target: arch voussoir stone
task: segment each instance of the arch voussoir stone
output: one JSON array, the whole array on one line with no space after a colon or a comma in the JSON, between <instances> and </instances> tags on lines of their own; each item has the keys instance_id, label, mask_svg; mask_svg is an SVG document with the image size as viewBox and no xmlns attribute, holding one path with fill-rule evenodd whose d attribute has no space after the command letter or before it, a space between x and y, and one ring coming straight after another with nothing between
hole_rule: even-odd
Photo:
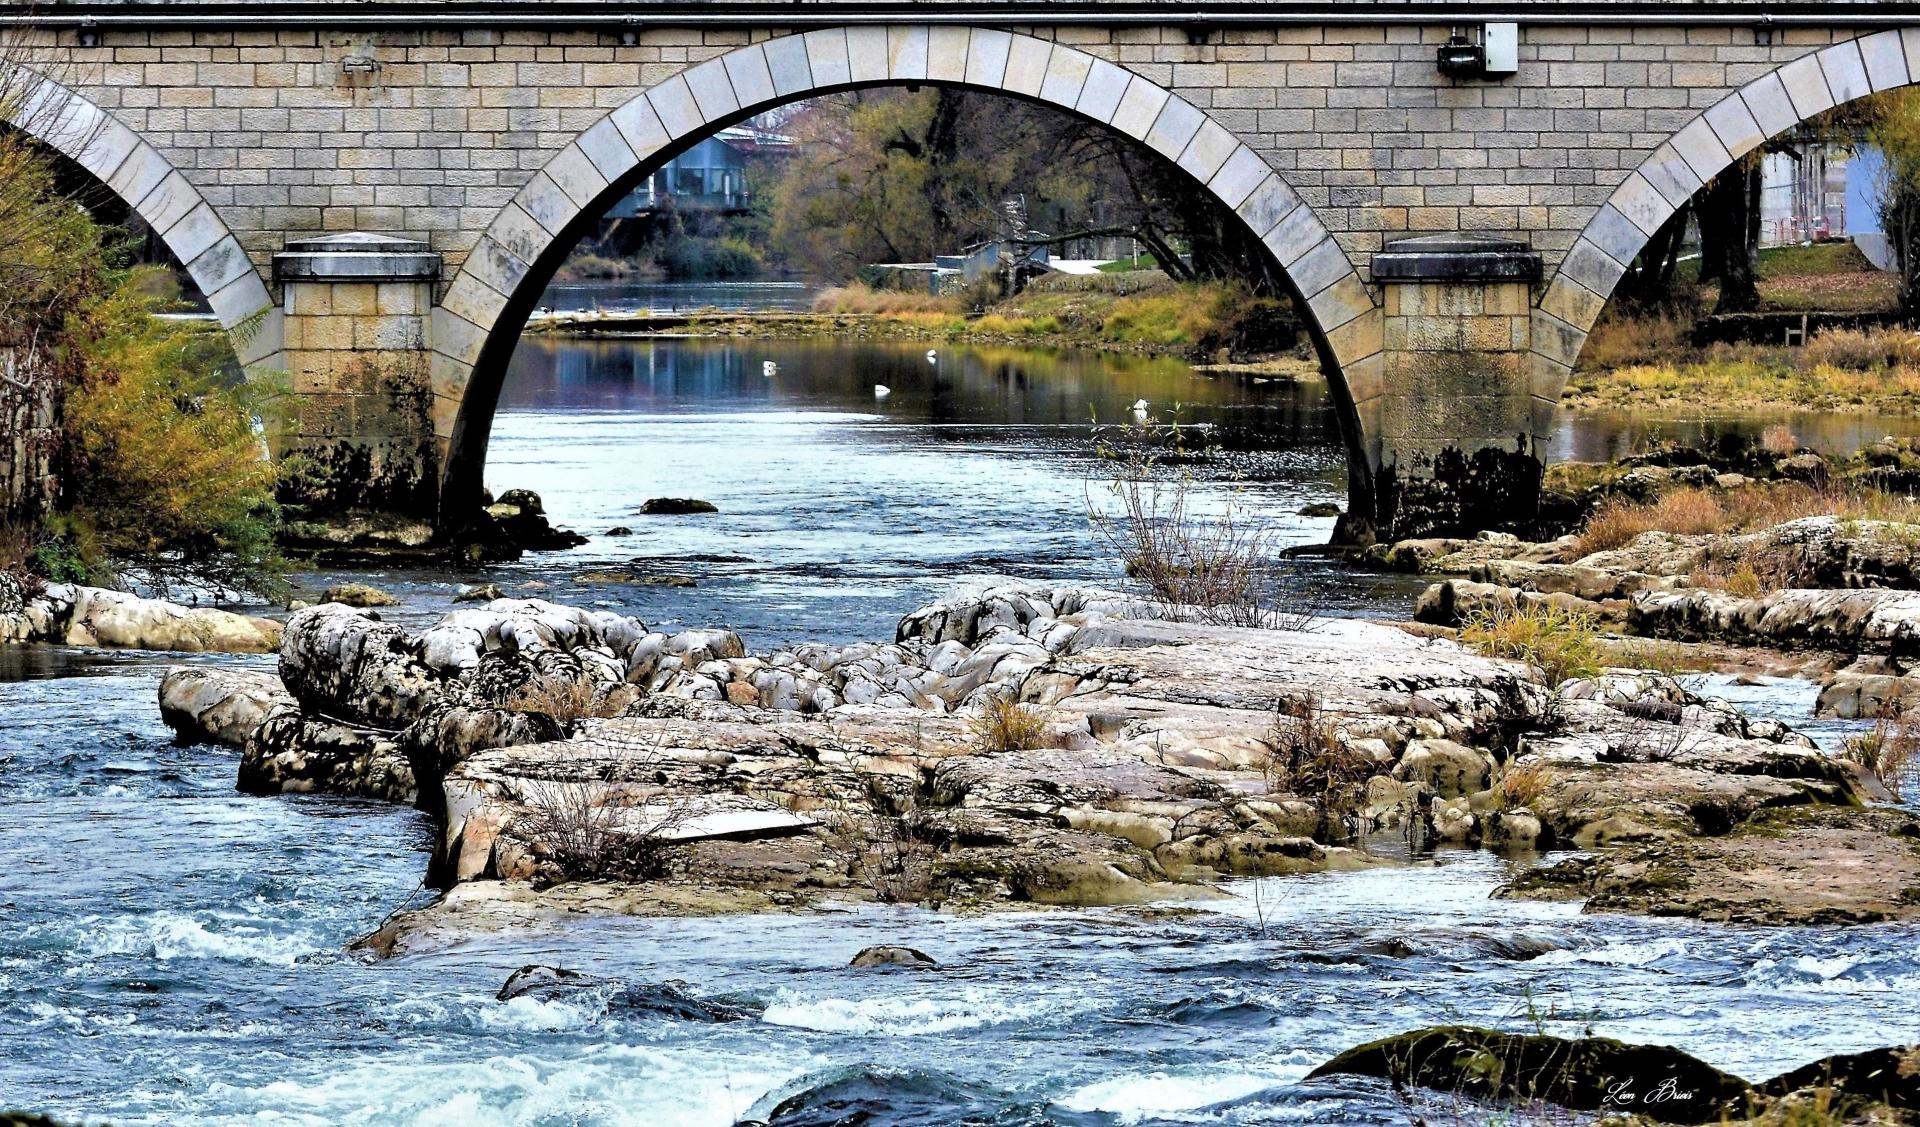
<instances>
[{"instance_id":1,"label":"arch voussoir stone","mask_svg":"<svg viewBox=\"0 0 1920 1127\"><path fill-rule=\"evenodd\" d=\"M238 359L246 367L269 363L280 352L279 313L260 274L243 247L199 190L156 149L130 128L81 94L47 77L36 75L6 114L6 122L78 164L118 196L149 226L180 262L207 299L220 325L228 332Z\"/></svg>"},{"instance_id":2,"label":"arch voussoir stone","mask_svg":"<svg viewBox=\"0 0 1920 1127\"><path fill-rule=\"evenodd\" d=\"M1239 216L1275 256L1301 293L1314 332L1338 369L1353 369L1356 385L1378 398L1381 339L1379 310L1340 244L1265 159L1197 105L1122 66L1063 44L1001 29L952 25L897 24L823 28L761 41L702 61L635 94L554 153L497 214L450 284L432 320L434 416L450 505L479 490L479 473L504 366L525 315L578 232L646 167L729 122L801 97L864 85L931 82L1002 92L1072 111L1131 136L1179 167ZM1350 435L1356 457L1367 444Z\"/></svg>"}]
</instances>

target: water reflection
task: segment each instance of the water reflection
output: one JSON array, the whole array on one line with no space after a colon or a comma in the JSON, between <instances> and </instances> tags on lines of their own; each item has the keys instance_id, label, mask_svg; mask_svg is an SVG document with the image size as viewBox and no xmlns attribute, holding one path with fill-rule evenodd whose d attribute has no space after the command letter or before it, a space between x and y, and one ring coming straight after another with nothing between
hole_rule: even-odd
<instances>
[{"instance_id":1,"label":"water reflection","mask_svg":"<svg viewBox=\"0 0 1920 1127\"><path fill-rule=\"evenodd\" d=\"M588 546L498 569L492 579L552 584L546 597L623 610L662 625L730 623L758 645L890 636L899 615L963 582L995 578L1054 583L1118 583L1117 564L1087 528L1088 485L1110 470L1096 452L1092 419L1125 420L1130 404L1145 398L1159 414L1203 426L1223 453L1194 468L1198 507L1220 506L1234 493L1269 519L1285 544L1325 541L1333 519L1298 515L1303 505L1343 498L1344 456L1323 384L1204 377L1176 359L1056 350L947 346L891 342L684 339L568 340L544 337L523 341L505 389L487 470L494 489L523 485L542 493L554 518L596 538ZM1402 579L1348 575L1308 563L1287 576L1335 609L1361 613L1402 598ZM718 504L717 515L679 518L638 517L640 503L653 496L693 496ZM592 578L610 568L694 576L696 589L652 587Z\"/></svg>"},{"instance_id":2,"label":"water reflection","mask_svg":"<svg viewBox=\"0 0 1920 1127\"><path fill-rule=\"evenodd\" d=\"M1764 413L1730 412L1681 418L1642 415L1624 411L1564 412L1549 448L1549 460L1608 461L1646 450L1664 441L1707 449L1726 441L1753 443L1769 426L1784 425L1805 445L1822 452L1844 456L1884 436L1920 436L1920 418L1866 413L1793 411Z\"/></svg>"}]
</instances>

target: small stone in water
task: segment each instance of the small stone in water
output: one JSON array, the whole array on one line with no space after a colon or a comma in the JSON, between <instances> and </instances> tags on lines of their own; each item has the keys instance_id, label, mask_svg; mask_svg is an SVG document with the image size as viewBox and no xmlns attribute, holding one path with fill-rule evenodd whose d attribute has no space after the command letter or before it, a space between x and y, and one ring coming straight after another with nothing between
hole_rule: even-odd
<instances>
[{"instance_id":1,"label":"small stone in water","mask_svg":"<svg viewBox=\"0 0 1920 1127\"><path fill-rule=\"evenodd\" d=\"M892 945L879 945L862 949L849 963L850 967L866 968L888 966L898 966L916 969L936 969L939 964L933 958L914 948Z\"/></svg>"},{"instance_id":2,"label":"small stone in water","mask_svg":"<svg viewBox=\"0 0 1920 1127\"><path fill-rule=\"evenodd\" d=\"M663 497L648 499L639 510L640 515L685 515L719 512L717 506L708 501L691 498L669 498Z\"/></svg>"},{"instance_id":3,"label":"small stone in water","mask_svg":"<svg viewBox=\"0 0 1920 1127\"><path fill-rule=\"evenodd\" d=\"M349 583L331 586L324 591L320 601L324 603L338 603L354 607L362 608L399 605L400 600L386 592L366 584Z\"/></svg>"}]
</instances>

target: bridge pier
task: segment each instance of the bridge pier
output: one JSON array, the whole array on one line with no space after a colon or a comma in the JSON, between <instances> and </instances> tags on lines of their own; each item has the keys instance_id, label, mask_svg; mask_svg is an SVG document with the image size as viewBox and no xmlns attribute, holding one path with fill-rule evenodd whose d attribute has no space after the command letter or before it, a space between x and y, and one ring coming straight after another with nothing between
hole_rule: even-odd
<instances>
[{"instance_id":1,"label":"bridge pier","mask_svg":"<svg viewBox=\"0 0 1920 1127\"><path fill-rule=\"evenodd\" d=\"M343 527L351 523L430 525L437 517L441 455L436 441L428 360L428 326L443 261L421 241L356 232L292 240L274 258L274 275L283 288L283 360L294 395L294 417L275 454L297 460L280 496L297 526Z\"/></svg>"},{"instance_id":2,"label":"bridge pier","mask_svg":"<svg viewBox=\"0 0 1920 1127\"><path fill-rule=\"evenodd\" d=\"M1372 277L1383 293L1383 383L1360 422L1372 467L1371 511L1352 515L1341 533L1396 538L1438 535L1472 535L1481 529L1525 529L1537 514L1544 444L1551 435L1553 400L1536 398L1532 384L1531 318L1533 286L1541 277L1542 259L1521 241L1473 235L1439 235L1393 241L1372 258Z\"/></svg>"}]
</instances>

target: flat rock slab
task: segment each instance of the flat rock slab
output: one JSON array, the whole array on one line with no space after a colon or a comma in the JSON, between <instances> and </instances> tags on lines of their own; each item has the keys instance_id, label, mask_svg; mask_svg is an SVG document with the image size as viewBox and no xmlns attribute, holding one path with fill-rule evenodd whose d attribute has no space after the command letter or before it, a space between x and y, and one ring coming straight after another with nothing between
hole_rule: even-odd
<instances>
[{"instance_id":1,"label":"flat rock slab","mask_svg":"<svg viewBox=\"0 0 1920 1127\"><path fill-rule=\"evenodd\" d=\"M1778 925L1849 924L1920 918L1920 817L1893 809L1827 808L1766 812L1726 836L1675 840L1628 846L1531 870L1500 890L1497 895L1587 899L1585 910L1691 917L1724 922Z\"/></svg>"},{"instance_id":2,"label":"flat rock slab","mask_svg":"<svg viewBox=\"0 0 1920 1127\"><path fill-rule=\"evenodd\" d=\"M663 839L686 842L717 839L744 840L782 836L803 831L816 823L814 819L797 814L773 803L742 796L701 796L645 805L636 812L643 825L665 826L658 834Z\"/></svg>"}]
</instances>

